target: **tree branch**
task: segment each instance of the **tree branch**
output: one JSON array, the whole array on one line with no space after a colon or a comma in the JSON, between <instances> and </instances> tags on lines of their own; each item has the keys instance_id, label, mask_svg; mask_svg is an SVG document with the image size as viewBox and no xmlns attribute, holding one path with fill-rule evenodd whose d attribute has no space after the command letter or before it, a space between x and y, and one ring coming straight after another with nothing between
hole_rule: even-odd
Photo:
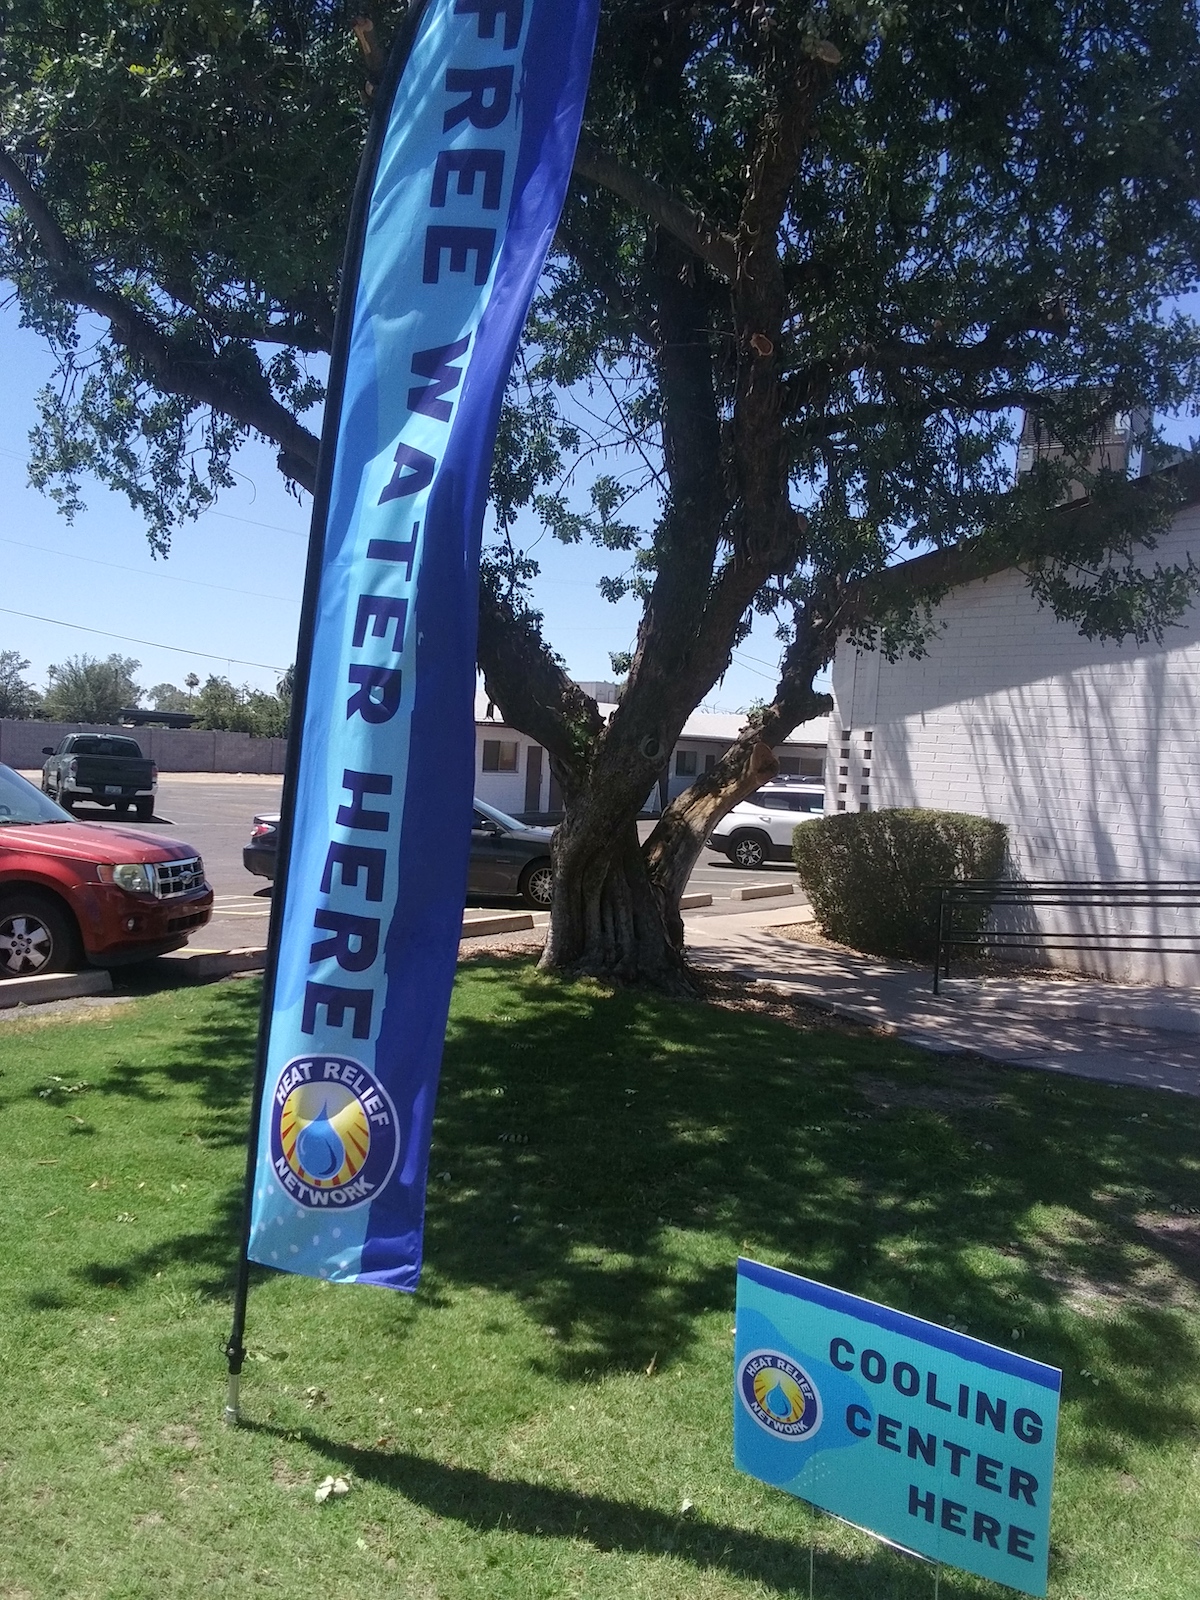
<instances>
[{"instance_id":1,"label":"tree branch","mask_svg":"<svg viewBox=\"0 0 1200 1600\"><path fill-rule=\"evenodd\" d=\"M733 805L752 794L779 770L772 748L787 738L797 724L830 708L830 698L812 690L812 678L831 656L835 640L826 611L814 602L797 611L795 634L784 659L774 700L761 719L746 724L711 772L702 775L666 808L644 848L647 869L663 903L674 943L682 948L684 927L675 907L713 826Z\"/></svg>"},{"instance_id":2,"label":"tree branch","mask_svg":"<svg viewBox=\"0 0 1200 1600\"><path fill-rule=\"evenodd\" d=\"M1042 333L1061 336L1067 331L1065 322L1052 311L1033 306L1018 314L997 320L980 339L969 345L956 345L941 337L923 342L899 340L883 343L866 341L785 375L782 381L783 408L788 414L822 401L835 380L857 372L922 369L938 373L973 374L1001 366L1012 353L1012 341L1025 334Z\"/></svg>"},{"instance_id":3,"label":"tree branch","mask_svg":"<svg viewBox=\"0 0 1200 1600\"><path fill-rule=\"evenodd\" d=\"M499 706L506 723L538 741L546 750L567 796L579 785L588 746L600 736L603 726L596 702L576 686L543 640L535 614L520 611L496 594L486 582L481 585L477 656L489 697Z\"/></svg>"},{"instance_id":4,"label":"tree branch","mask_svg":"<svg viewBox=\"0 0 1200 1600\"><path fill-rule=\"evenodd\" d=\"M737 271L737 254L734 241L674 197L656 181L641 176L615 158L581 141L575 155L574 172L580 177L606 188L652 220L728 280L733 281Z\"/></svg>"},{"instance_id":5,"label":"tree branch","mask_svg":"<svg viewBox=\"0 0 1200 1600\"><path fill-rule=\"evenodd\" d=\"M750 174L736 241L741 275L756 280L766 272L782 286L782 267L778 245L778 233L803 150L808 141L817 102L831 82L841 54L829 45L826 54L812 57L797 66L782 63L783 86L778 105L763 116L750 161Z\"/></svg>"},{"instance_id":6,"label":"tree branch","mask_svg":"<svg viewBox=\"0 0 1200 1600\"><path fill-rule=\"evenodd\" d=\"M190 356L181 358L153 319L118 292L105 288L78 258L55 216L16 159L6 150L0 148L0 181L9 188L35 231L47 267L60 294L70 302L105 319L115 341L128 351L159 390L208 406L279 445L281 467L305 488L314 489L319 442L271 393L264 375L260 387L248 387L244 375L222 370L220 360L200 363Z\"/></svg>"},{"instance_id":7,"label":"tree branch","mask_svg":"<svg viewBox=\"0 0 1200 1600\"><path fill-rule=\"evenodd\" d=\"M332 335L303 312L287 312L279 320L271 321L269 312L259 315L247 309L225 308L208 303L179 280L167 281L164 277L163 286L170 298L193 313L215 337L286 346L311 354L329 354Z\"/></svg>"}]
</instances>

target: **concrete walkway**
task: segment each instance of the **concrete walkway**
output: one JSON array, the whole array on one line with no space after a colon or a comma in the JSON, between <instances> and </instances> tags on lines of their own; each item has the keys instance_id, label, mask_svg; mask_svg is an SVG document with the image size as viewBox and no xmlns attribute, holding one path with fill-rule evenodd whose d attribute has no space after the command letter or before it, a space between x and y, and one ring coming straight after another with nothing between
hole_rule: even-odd
<instances>
[{"instance_id":1,"label":"concrete walkway","mask_svg":"<svg viewBox=\"0 0 1200 1600\"><path fill-rule=\"evenodd\" d=\"M886 1030L923 1049L949 1053L969 1052L1006 1064L1200 1096L1200 991L1025 978L951 978L934 997L930 970L817 946L775 931L802 919L794 905L790 910L687 920L688 951L697 965L755 980L836 1014Z\"/></svg>"}]
</instances>

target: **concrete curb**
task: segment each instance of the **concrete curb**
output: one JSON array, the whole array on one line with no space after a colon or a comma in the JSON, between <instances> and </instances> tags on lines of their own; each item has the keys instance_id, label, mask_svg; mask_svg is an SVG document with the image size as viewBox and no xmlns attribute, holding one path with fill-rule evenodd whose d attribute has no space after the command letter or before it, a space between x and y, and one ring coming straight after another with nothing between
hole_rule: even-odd
<instances>
[{"instance_id":1,"label":"concrete curb","mask_svg":"<svg viewBox=\"0 0 1200 1600\"><path fill-rule=\"evenodd\" d=\"M706 893L696 893L694 894L684 894L680 900L680 910L687 910L710 906L713 904L713 895Z\"/></svg>"},{"instance_id":2,"label":"concrete curb","mask_svg":"<svg viewBox=\"0 0 1200 1600\"><path fill-rule=\"evenodd\" d=\"M0 982L0 1010L23 1005L33 1005L65 999L111 992L113 987L111 975L107 970L90 969L74 973L50 974L10 979Z\"/></svg>"},{"instance_id":3,"label":"concrete curb","mask_svg":"<svg viewBox=\"0 0 1200 1600\"><path fill-rule=\"evenodd\" d=\"M225 950L185 949L162 957L193 981L203 981L236 973L262 970L266 966L266 947L250 947L245 949ZM465 939L503 933L532 930L535 925L532 913L487 913L463 918L461 938Z\"/></svg>"},{"instance_id":4,"label":"concrete curb","mask_svg":"<svg viewBox=\"0 0 1200 1600\"><path fill-rule=\"evenodd\" d=\"M784 883L741 887L732 889L729 896L732 900L744 902L794 894L796 886L790 880Z\"/></svg>"},{"instance_id":5,"label":"concrete curb","mask_svg":"<svg viewBox=\"0 0 1200 1600\"><path fill-rule=\"evenodd\" d=\"M501 913L464 916L460 938L466 939L494 934L533 930L535 926L533 913Z\"/></svg>"},{"instance_id":6,"label":"concrete curb","mask_svg":"<svg viewBox=\"0 0 1200 1600\"><path fill-rule=\"evenodd\" d=\"M777 903L739 911L715 913L689 918L686 924L688 943L700 949L711 943L719 943L725 938L760 932L769 935L776 928L814 922L815 915L806 903L797 904L793 902L784 908Z\"/></svg>"},{"instance_id":7,"label":"concrete curb","mask_svg":"<svg viewBox=\"0 0 1200 1600\"><path fill-rule=\"evenodd\" d=\"M160 959L169 962L189 979L200 981L235 973L262 970L266 959L266 947L250 947L236 950L184 950L169 953Z\"/></svg>"}]
</instances>

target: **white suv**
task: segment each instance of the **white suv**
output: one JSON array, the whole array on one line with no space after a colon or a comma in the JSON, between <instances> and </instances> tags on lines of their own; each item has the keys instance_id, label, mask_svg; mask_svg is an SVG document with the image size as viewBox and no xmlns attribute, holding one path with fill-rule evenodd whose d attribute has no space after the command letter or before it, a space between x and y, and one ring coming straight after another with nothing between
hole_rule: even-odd
<instances>
[{"instance_id":1,"label":"white suv","mask_svg":"<svg viewBox=\"0 0 1200 1600\"><path fill-rule=\"evenodd\" d=\"M760 868L766 861L791 861L793 830L799 822L824 814L824 788L810 784L790 784L775 778L753 796L737 804L721 820L707 841L708 847L725 853L734 865L748 869Z\"/></svg>"}]
</instances>

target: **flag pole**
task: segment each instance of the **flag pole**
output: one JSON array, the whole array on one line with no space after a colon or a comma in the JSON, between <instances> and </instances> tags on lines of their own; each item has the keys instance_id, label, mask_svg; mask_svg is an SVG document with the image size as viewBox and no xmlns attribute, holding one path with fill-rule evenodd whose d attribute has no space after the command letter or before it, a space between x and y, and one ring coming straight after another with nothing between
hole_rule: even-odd
<instances>
[{"instance_id":1,"label":"flag pole","mask_svg":"<svg viewBox=\"0 0 1200 1600\"><path fill-rule=\"evenodd\" d=\"M400 25L384 75L372 99L372 113L356 180L347 231L319 453L298 639L295 682L291 707L267 951L257 1041L243 1196L242 1224L233 1296L231 1332L223 1348L227 1363L227 1383L223 1422L234 1427L240 1422L240 1381L246 1355L245 1329L250 1279L249 1251L259 1135L278 970L278 954L286 901L300 762L300 747L310 684L312 653L335 455L367 219L378 160L394 95L429 0L417 0Z\"/></svg>"}]
</instances>

